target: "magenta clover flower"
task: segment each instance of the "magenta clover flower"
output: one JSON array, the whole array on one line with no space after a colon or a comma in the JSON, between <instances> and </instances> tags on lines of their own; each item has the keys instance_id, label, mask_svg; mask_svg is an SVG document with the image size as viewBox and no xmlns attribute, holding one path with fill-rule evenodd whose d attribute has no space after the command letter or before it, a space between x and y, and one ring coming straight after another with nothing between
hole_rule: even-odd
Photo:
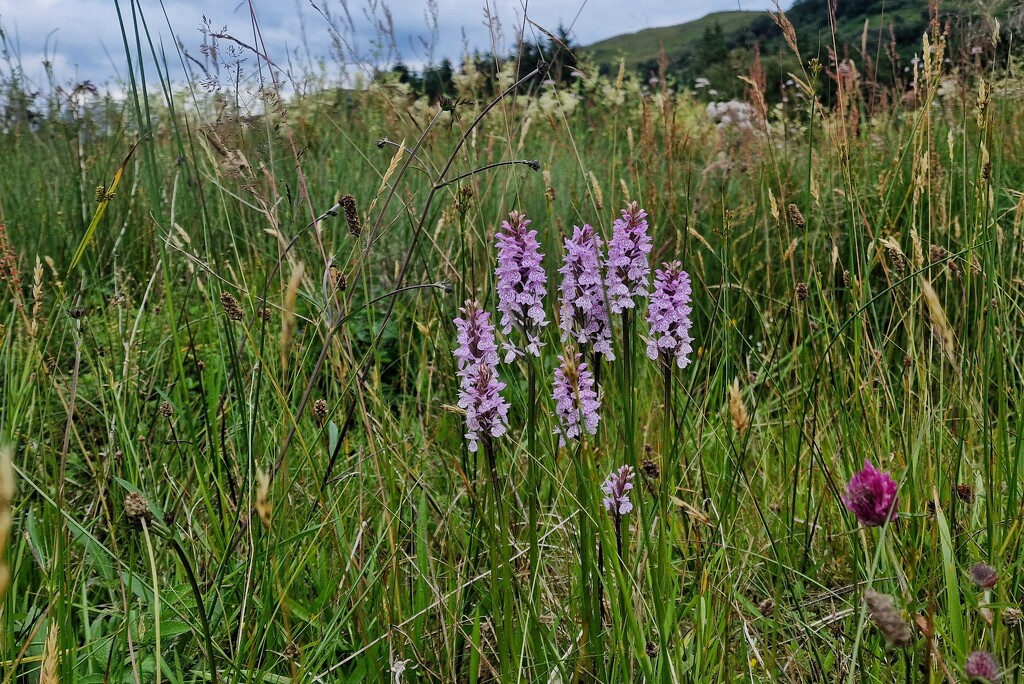
<instances>
[{"instance_id":1,"label":"magenta clover flower","mask_svg":"<svg viewBox=\"0 0 1024 684\"><path fill-rule=\"evenodd\" d=\"M648 231L647 213L635 202L631 202L626 209L621 210L622 217L614 222L612 238L608 246L606 289L611 313L616 314L628 308L634 308L634 297L647 297L650 270L648 259L652 246Z\"/></svg>"},{"instance_id":2,"label":"magenta clover flower","mask_svg":"<svg viewBox=\"0 0 1024 684\"><path fill-rule=\"evenodd\" d=\"M602 485L602 490L605 494L603 504L606 510L617 518L632 511L633 506L627 493L634 488L632 481L635 473L630 465L624 465L613 471Z\"/></svg>"},{"instance_id":3,"label":"magenta clover flower","mask_svg":"<svg viewBox=\"0 0 1024 684\"><path fill-rule=\"evenodd\" d=\"M983 682L994 684L998 683L1001 679L1000 666L994 655L986 651L979 650L971 653L968 657L965 664L965 672L971 681L979 680Z\"/></svg>"},{"instance_id":4,"label":"magenta clover flower","mask_svg":"<svg viewBox=\"0 0 1024 684\"><path fill-rule=\"evenodd\" d=\"M847 509L854 513L860 523L865 526L872 527L883 526L886 522L897 519L898 513L897 483L886 473L882 473L867 460L864 461L864 469L853 475L841 499Z\"/></svg>"},{"instance_id":5,"label":"magenta clover flower","mask_svg":"<svg viewBox=\"0 0 1024 684\"><path fill-rule=\"evenodd\" d=\"M526 231L531 221L522 213L514 211L509 214L509 220L502 222L501 231L496 236L498 253L495 274L497 281L496 287L499 300L497 308L502 313L501 324L503 334L507 335L516 327L526 339L525 352L511 342L502 345L505 351L504 361L508 363L524 353L540 356L540 348L543 344L538 337L539 330L548 323L543 305L547 277L541 265L543 256L540 252L535 230Z\"/></svg>"},{"instance_id":6,"label":"magenta clover flower","mask_svg":"<svg viewBox=\"0 0 1024 684\"><path fill-rule=\"evenodd\" d=\"M582 229L575 225L572 238L564 238L565 251L563 265L558 271L563 276L561 287L560 327L562 331L562 342L572 339L582 347L588 345L596 352L602 354L609 360L615 359L611 343L611 331L602 279L600 257L602 241L590 225L584 225Z\"/></svg>"},{"instance_id":7,"label":"magenta clover flower","mask_svg":"<svg viewBox=\"0 0 1024 684\"><path fill-rule=\"evenodd\" d=\"M581 354L568 352L558 357L560 363L554 374L554 387L552 395L556 403L556 413L559 424L557 432L560 446L564 446L568 440L577 440L585 430L590 435L596 434L599 421L600 400L594 387L594 378L586 363L580 363Z\"/></svg>"},{"instance_id":8,"label":"magenta clover flower","mask_svg":"<svg viewBox=\"0 0 1024 684\"><path fill-rule=\"evenodd\" d=\"M647 346L647 356L653 360L661 359L667 366L674 359L678 368L685 368L690 362L689 356L692 352L691 344L693 340L689 333L692 323L690 317L692 309L689 304L691 297L691 289L689 275L682 269L679 260L669 263L663 263L663 269L656 270L654 287L647 313L650 335Z\"/></svg>"}]
</instances>

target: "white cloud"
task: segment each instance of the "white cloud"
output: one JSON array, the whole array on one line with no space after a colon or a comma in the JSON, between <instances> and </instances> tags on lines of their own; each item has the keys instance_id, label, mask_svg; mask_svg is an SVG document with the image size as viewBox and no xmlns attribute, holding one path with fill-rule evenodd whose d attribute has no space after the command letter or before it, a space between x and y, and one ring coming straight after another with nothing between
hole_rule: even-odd
<instances>
[{"instance_id":1,"label":"white cloud","mask_svg":"<svg viewBox=\"0 0 1024 684\"><path fill-rule=\"evenodd\" d=\"M446 56L456 62L466 48L487 51L493 49L485 20L486 11L500 19L502 31L498 52L508 53L523 22L524 4L532 21L554 32L560 24L570 28L576 44L588 44L610 36L692 20L713 11L738 9L761 10L771 7L771 0L570 0L452 0L437 0L438 22L433 58L437 61ZM58 84L86 80L115 87L127 76L127 60L113 0L0 0L0 19L15 63L20 63L28 77L39 87L47 85L43 60L51 62ZM332 63L331 30L309 0L250 0L260 32L256 35L250 16L250 3L245 0L165 0L141 0L140 4L154 47L165 52L171 77L180 79L183 72L175 47L178 38L192 56L200 60L201 28L205 14L215 32L226 26L232 35L254 47L266 46L267 53L279 66L314 67L320 58ZM423 43L431 41L425 16L427 0L348 0L348 9L356 31L345 36L348 44L363 60L375 57L375 21L383 20L382 7L389 6L399 55L407 64L424 64L430 56ZM312 0L338 18L345 15L344 0ZM129 36L134 43L130 1L120 3ZM143 46L149 76L154 69L144 35ZM542 39L542 35L527 23L526 34L529 39ZM255 59L247 53L246 70L255 70ZM375 18L368 10L373 2L378 8Z\"/></svg>"}]
</instances>

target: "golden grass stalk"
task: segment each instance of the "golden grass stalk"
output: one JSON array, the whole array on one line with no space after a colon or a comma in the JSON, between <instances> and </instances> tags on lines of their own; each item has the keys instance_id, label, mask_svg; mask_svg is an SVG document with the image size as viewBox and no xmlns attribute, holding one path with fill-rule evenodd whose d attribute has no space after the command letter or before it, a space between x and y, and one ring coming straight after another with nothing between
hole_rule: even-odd
<instances>
[{"instance_id":1,"label":"golden grass stalk","mask_svg":"<svg viewBox=\"0 0 1024 684\"><path fill-rule=\"evenodd\" d=\"M735 378L729 389L729 408L734 429L741 435L746 433L750 426L751 421L741 395L738 378Z\"/></svg>"},{"instance_id":2,"label":"golden grass stalk","mask_svg":"<svg viewBox=\"0 0 1024 684\"><path fill-rule=\"evenodd\" d=\"M282 322L280 341L280 361L282 372L288 368L288 360L291 349L293 333L295 328L297 295L300 283L304 275L304 265L301 261L293 270L289 279L283 303Z\"/></svg>"},{"instance_id":3,"label":"golden grass stalk","mask_svg":"<svg viewBox=\"0 0 1024 684\"><path fill-rule=\"evenodd\" d=\"M57 639L59 630L56 622L51 622L49 626L47 638L44 647L42 659L42 664L40 673L39 684L59 684L58 663L58 650Z\"/></svg>"},{"instance_id":4,"label":"golden grass stalk","mask_svg":"<svg viewBox=\"0 0 1024 684\"><path fill-rule=\"evenodd\" d=\"M9 583L9 571L5 559L5 551L12 525L12 505L15 492L15 482L11 448L7 446L0 446L0 601L2 601Z\"/></svg>"},{"instance_id":5,"label":"golden grass stalk","mask_svg":"<svg viewBox=\"0 0 1024 684\"><path fill-rule=\"evenodd\" d=\"M952 328L945 314L938 296L928 280L922 278L921 284L922 296L926 304L933 332L944 354L953 366L957 366L955 338Z\"/></svg>"}]
</instances>

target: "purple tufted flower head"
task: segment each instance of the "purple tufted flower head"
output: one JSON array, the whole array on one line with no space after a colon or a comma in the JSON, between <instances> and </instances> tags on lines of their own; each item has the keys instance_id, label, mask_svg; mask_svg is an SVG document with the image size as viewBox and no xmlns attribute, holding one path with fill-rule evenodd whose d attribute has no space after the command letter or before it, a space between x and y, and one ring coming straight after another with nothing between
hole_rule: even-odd
<instances>
[{"instance_id":1,"label":"purple tufted flower head","mask_svg":"<svg viewBox=\"0 0 1024 684\"><path fill-rule=\"evenodd\" d=\"M998 662L992 654L986 651L974 651L968 657L965 664L965 672L971 681L979 680L985 682L993 684L998 683L1001 679L1000 667Z\"/></svg>"},{"instance_id":2,"label":"purple tufted flower head","mask_svg":"<svg viewBox=\"0 0 1024 684\"><path fill-rule=\"evenodd\" d=\"M491 439L502 436L507 431L509 405L502 397L500 392L506 385L498 381L495 368L483 363L474 367L473 374L466 378L460 391L458 405L466 411L467 438L470 452L477 451L479 442L488 443Z\"/></svg>"},{"instance_id":3,"label":"purple tufted flower head","mask_svg":"<svg viewBox=\"0 0 1024 684\"><path fill-rule=\"evenodd\" d=\"M612 472L602 486L602 490L605 494L603 504L606 510L617 518L632 511L633 506L627 493L634 488L632 481L635 473L630 465L624 465Z\"/></svg>"},{"instance_id":4,"label":"purple tufted flower head","mask_svg":"<svg viewBox=\"0 0 1024 684\"><path fill-rule=\"evenodd\" d=\"M611 343L611 331L601 273L601 239L590 225L584 225L582 229L575 226L572 238L564 238L565 251L563 265L558 271L563 276L561 287L560 325L563 343L571 338L581 346L590 345L595 352L603 354L609 361L615 359Z\"/></svg>"},{"instance_id":5,"label":"purple tufted flower head","mask_svg":"<svg viewBox=\"0 0 1024 684\"><path fill-rule=\"evenodd\" d=\"M691 291L689 276L681 267L681 262L676 261L669 263L663 263L663 269L656 270L654 288L647 314L651 337L648 341L647 354L650 359L655 360L661 358L667 366L674 358L678 368L685 368L690 362L689 356L692 352L690 330L692 323L690 317L692 309L690 305Z\"/></svg>"},{"instance_id":6,"label":"purple tufted flower head","mask_svg":"<svg viewBox=\"0 0 1024 684\"><path fill-rule=\"evenodd\" d=\"M526 340L525 352L511 343L504 344L505 353L504 362L511 362L515 357L528 353L539 357L542 344L538 336L539 330L548 323L543 304L546 287L547 276L541 265L543 256L540 252L535 230L526 230L531 221L522 213L514 211L509 214L509 220L502 223L500 232L496 236L498 253L495 274L497 280L498 310L502 313L501 324L503 334L508 335L514 327L522 333Z\"/></svg>"},{"instance_id":7,"label":"purple tufted flower head","mask_svg":"<svg viewBox=\"0 0 1024 684\"><path fill-rule=\"evenodd\" d=\"M506 385L498 380L497 373L498 358L494 328L489 322L489 314L481 310L477 302L468 301L460 311L463 316L455 319L459 346L453 353L457 361L460 384L458 405L466 411L467 437L470 451L476 451L480 442L488 444L490 440L505 433L509 406L499 393Z\"/></svg>"},{"instance_id":8,"label":"purple tufted flower head","mask_svg":"<svg viewBox=\"0 0 1024 684\"><path fill-rule=\"evenodd\" d=\"M992 589L996 583L998 575L994 567L983 562L979 562L971 567L970 572L972 580L979 588L986 589Z\"/></svg>"},{"instance_id":9,"label":"purple tufted flower head","mask_svg":"<svg viewBox=\"0 0 1024 684\"><path fill-rule=\"evenodd\" d=\"M647 213L634 201L621 211L622 217L613 223L613 235L608 247L606 287L610 311L616 314L628 308L634 308L634 297L647 297L650 270L648 259L652 246L648 231Z\"/></svg>"},{"instance_id":10,"label":"purple tufted flower head","mask_svg":"<svg viewBox=\"0 0 1024 684\"><path fill-rule=\"evenodd\" d=\"M458 333L457 341L459 346L453 353L456 359L460 378L473 374L475 366L481 363L497 366L498 358L494 328L489 321L490 314L480 308L479 303L468 299L463 307L459 309L461 316L454 320Z\"/></svg>"},{"instance_id":11,"label":"purple tufted flower head","mask_svg":"<svg viewBox=\"0 0 1024 684\"><path fill-rule=\"evenodd\" d=\"M861 524L869 527L882 526L888 521L895 520L898 515L897 483L886 473L882 473L867 460L864 461L864 469L853 475L841 499L847 509L854 513Z\"/></svg>"},{"instance_id":12,"label":"purple tufted flower head","mask_svg":"<svg viewBox=\"0 0 1024 684\"><path fill-rule=\"evenodd\" d=\"M586 363L580 363L581 354L568 352L558 357L560 364L555 371L553 397L556 403L556 413L559 424L558 433L560 446L564 446L567 440L577 440L584 430L591 435L596 434L599 421L600 400L594 388L594 378Z\"/></svg>"}]
</instances>

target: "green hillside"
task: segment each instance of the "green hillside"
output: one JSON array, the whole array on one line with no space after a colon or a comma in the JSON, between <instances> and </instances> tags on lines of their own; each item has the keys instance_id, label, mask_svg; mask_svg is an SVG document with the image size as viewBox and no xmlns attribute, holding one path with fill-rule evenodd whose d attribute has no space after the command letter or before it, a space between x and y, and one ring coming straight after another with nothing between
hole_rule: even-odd
<instances>
[{"instance_id":1,"label":"green hillside","mask_svg":"<svg viewBox=\"0 0 1024 684\"><path fill-rule=\"evenodd\" d=\"M735 74L747 72L754 58L755 45L759 49L769 88L798 68L797 60L782 38L782 33L767 11L733 11L713 13L694 21L670 27L654 28L610 38L580 49L581 54L604 73L613 72L624 58L627 68L646 78L659 73L659 54L664 49L668 75L677 82L692 85L697 78L707 78L721 95L733 96L743 89ZM930 27L929 5L915 0L850 0L838 3L833 24L829 17L827 0L801 0L785 11L795 28L803 61L817 56L826 67L829 63L829 50L835 47L840 57L851 57L863 73L866 65L880 82L896 85L909 78L906 69L915 54L921 54L921 37ZM984 58L997 58L990 41L992 18L978 14L978 5L958 2L940 2L938 17L940 27L949 29L949 56L962 59L974 45L989 44Z\"/></svg>"}]
</instances>

